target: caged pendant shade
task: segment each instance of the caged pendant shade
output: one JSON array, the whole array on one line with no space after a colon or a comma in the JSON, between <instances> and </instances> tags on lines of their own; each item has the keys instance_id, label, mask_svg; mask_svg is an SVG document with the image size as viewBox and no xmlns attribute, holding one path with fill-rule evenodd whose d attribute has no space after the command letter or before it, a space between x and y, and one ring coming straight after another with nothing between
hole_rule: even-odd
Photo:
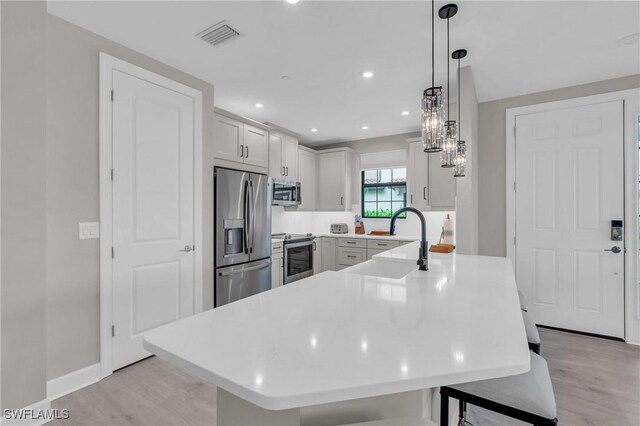
<instances>
[{"instance_id":1,"label":"caged pendant shade","mask_svg":"<svg viewBox=\"0 0 640 426\"><path fill-rule=\"evenodd\" d=\"M424 90L422 100L422 121L421 125L422 133L422 141L425 152L434 153L442 151L445 137L446 105L446 100L444 92L441 87L435 87L435 80L435 1L432 0L431 5L432 50L432 72L431 87Z\"/></svg>"},{"instance_id":2,"label":"caged pendant shade","mask_svg":"<svg viewBox=\"0 0 640 426\"><path fill-rule=\"evenodd\" d=\"M454 165L454 177L464 177L466 172L466 142L463 140L458 140L456 146L455 157L453 161ZM460 85L461 85L460 78L460 59L464 58L467 54L467 50L463 49L455 50L451 55L453 59L457 60L457 76L458 94L457 92L458 100L457 104L458 110L458 120L459 126L461 125L460 92L461 92Z\"/></svg>"}]
</instances>

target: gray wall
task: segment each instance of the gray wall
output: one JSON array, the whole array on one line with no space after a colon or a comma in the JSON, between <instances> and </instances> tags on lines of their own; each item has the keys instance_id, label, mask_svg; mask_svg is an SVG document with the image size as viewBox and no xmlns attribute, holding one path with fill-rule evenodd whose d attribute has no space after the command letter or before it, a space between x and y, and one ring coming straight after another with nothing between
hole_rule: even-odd
<instances>
[{"instance_id":1,"label":"gray wall","mask_svg":"<svg viewBox=\"0 0 640 426\"><path fill-rule=\"evenodd\" d=\"M504 99L479 104L479 185L478 189L479 209L478 217L479 221L479 252L483 255L506 256L506 138L505 134L506 118L506 109L517 107L580 97L640 87L640 75L634 75L620 78Z\"/></svg>"},{"instance_id":2,"label":"gray wall","mask_svg":"<svg viewBox=\"0 0 640 426\"><path fill-rule=\"evenodd\" d=\"M20 408L45 398L46 394L45 263L46 218L45 213L46 168L45 51L44 45L46 16L45 4L41 2L3 2L1 27L2 77L2 131L1 183L2 203L1 218L2 237L1 242L2 306L1 331L2 407Z\"/></svg>"},{"instance_id":3,"label":"gray wall","mask_svg":"<svg viewBox=\"0 0 640 426\"><path fill-rule=\"evenodd\" d=\"M99 240L78 240L78 222L99 221L98 128L98 115L99 51L104 52L202 91L203 95L204 150L203 167L205 173L203 189L204 259L204 272L203 276L205 308L212 308L213 282L211 259L213 259L213 174L213 86L49 14L46 38L47 56L47 203L46 210L47 232L47 378L51 379L99 362Z\"/></svg>"}]
</instances>

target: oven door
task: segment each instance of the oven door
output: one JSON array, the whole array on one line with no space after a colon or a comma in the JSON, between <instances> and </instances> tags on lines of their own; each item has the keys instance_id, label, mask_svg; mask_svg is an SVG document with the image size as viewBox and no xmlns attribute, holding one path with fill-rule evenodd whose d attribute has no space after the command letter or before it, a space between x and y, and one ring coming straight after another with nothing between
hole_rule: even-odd
<instances>
[{"instance_id":1,"label":"oven door","mask_svg":"<svg viewBox=\"0 0 640 426\"><path fill-rule=\"evenodd\" d=\"M284 285L313 275L313 256L315 241L303 241L305 242L291 243L286 243L284 246Z\"/></svg>"}]
</instances>

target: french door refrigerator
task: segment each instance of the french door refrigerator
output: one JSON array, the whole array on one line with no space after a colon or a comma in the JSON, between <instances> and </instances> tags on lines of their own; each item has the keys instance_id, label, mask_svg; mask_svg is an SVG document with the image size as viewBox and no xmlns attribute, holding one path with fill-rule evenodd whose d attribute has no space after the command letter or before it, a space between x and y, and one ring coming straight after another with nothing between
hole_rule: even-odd
<instances>
[{"instance_id":1,"label":"french door refrigerator","mask_svg":"<svg viewBox=\"0 0 640 426\"><path fill-rule=\"evenodd\" d=\"M271 183L266 175L245 172L217 167L214 171L214 205L215 225L214 229L215 249L214 308L219 306L271 289Z\"/></svg>"}]
</instances>

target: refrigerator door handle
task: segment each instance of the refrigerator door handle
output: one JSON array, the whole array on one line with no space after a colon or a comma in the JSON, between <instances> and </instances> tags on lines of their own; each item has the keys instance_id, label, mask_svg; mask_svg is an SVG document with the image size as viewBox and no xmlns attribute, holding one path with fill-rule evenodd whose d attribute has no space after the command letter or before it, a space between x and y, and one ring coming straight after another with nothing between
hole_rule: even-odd
<instances>
[{"instance_id":1,"label":"refrigerator door handle","mask_svg":"<svg viewBox=\"0 0 640 426\"><path fill-rule=\"evenodd\" d=\"M244 250L245 254L249 254L249 235L248 237L249 230L248 213L249 215L248 197L249 193L248 191L249 185L249 181L245 180L244 184L243 201L243 230Z\"/></svg>"},{"instance_id":2,"label":"refrigerator door handle","mask_svg":"<svg viewBox=\"0 0 640 426\"><path fill-rule=\"evenodd\" d=\"M255 215L256 217L255 210L256 208L255 203L255 196L253 182L252 180L249 181L250 187L250 198L251 202L250 207L250 214L251 240L250 253L253 253L255 236Z\"/></svg>"},{"instance_id":3,"label":"refrigerator door handle","mask_svg":"<svg viewBox=\"0 0 640 426\"><path fill-rule=\"evenodd\" d=\"M267 259L265 262L258 265L240 269L233 271L222 271L218 272L219 277L220 276L225 276L234 275L255 270L262 269L269 267L272 263L271 259Z\"/></svg>"}]
</instances>

